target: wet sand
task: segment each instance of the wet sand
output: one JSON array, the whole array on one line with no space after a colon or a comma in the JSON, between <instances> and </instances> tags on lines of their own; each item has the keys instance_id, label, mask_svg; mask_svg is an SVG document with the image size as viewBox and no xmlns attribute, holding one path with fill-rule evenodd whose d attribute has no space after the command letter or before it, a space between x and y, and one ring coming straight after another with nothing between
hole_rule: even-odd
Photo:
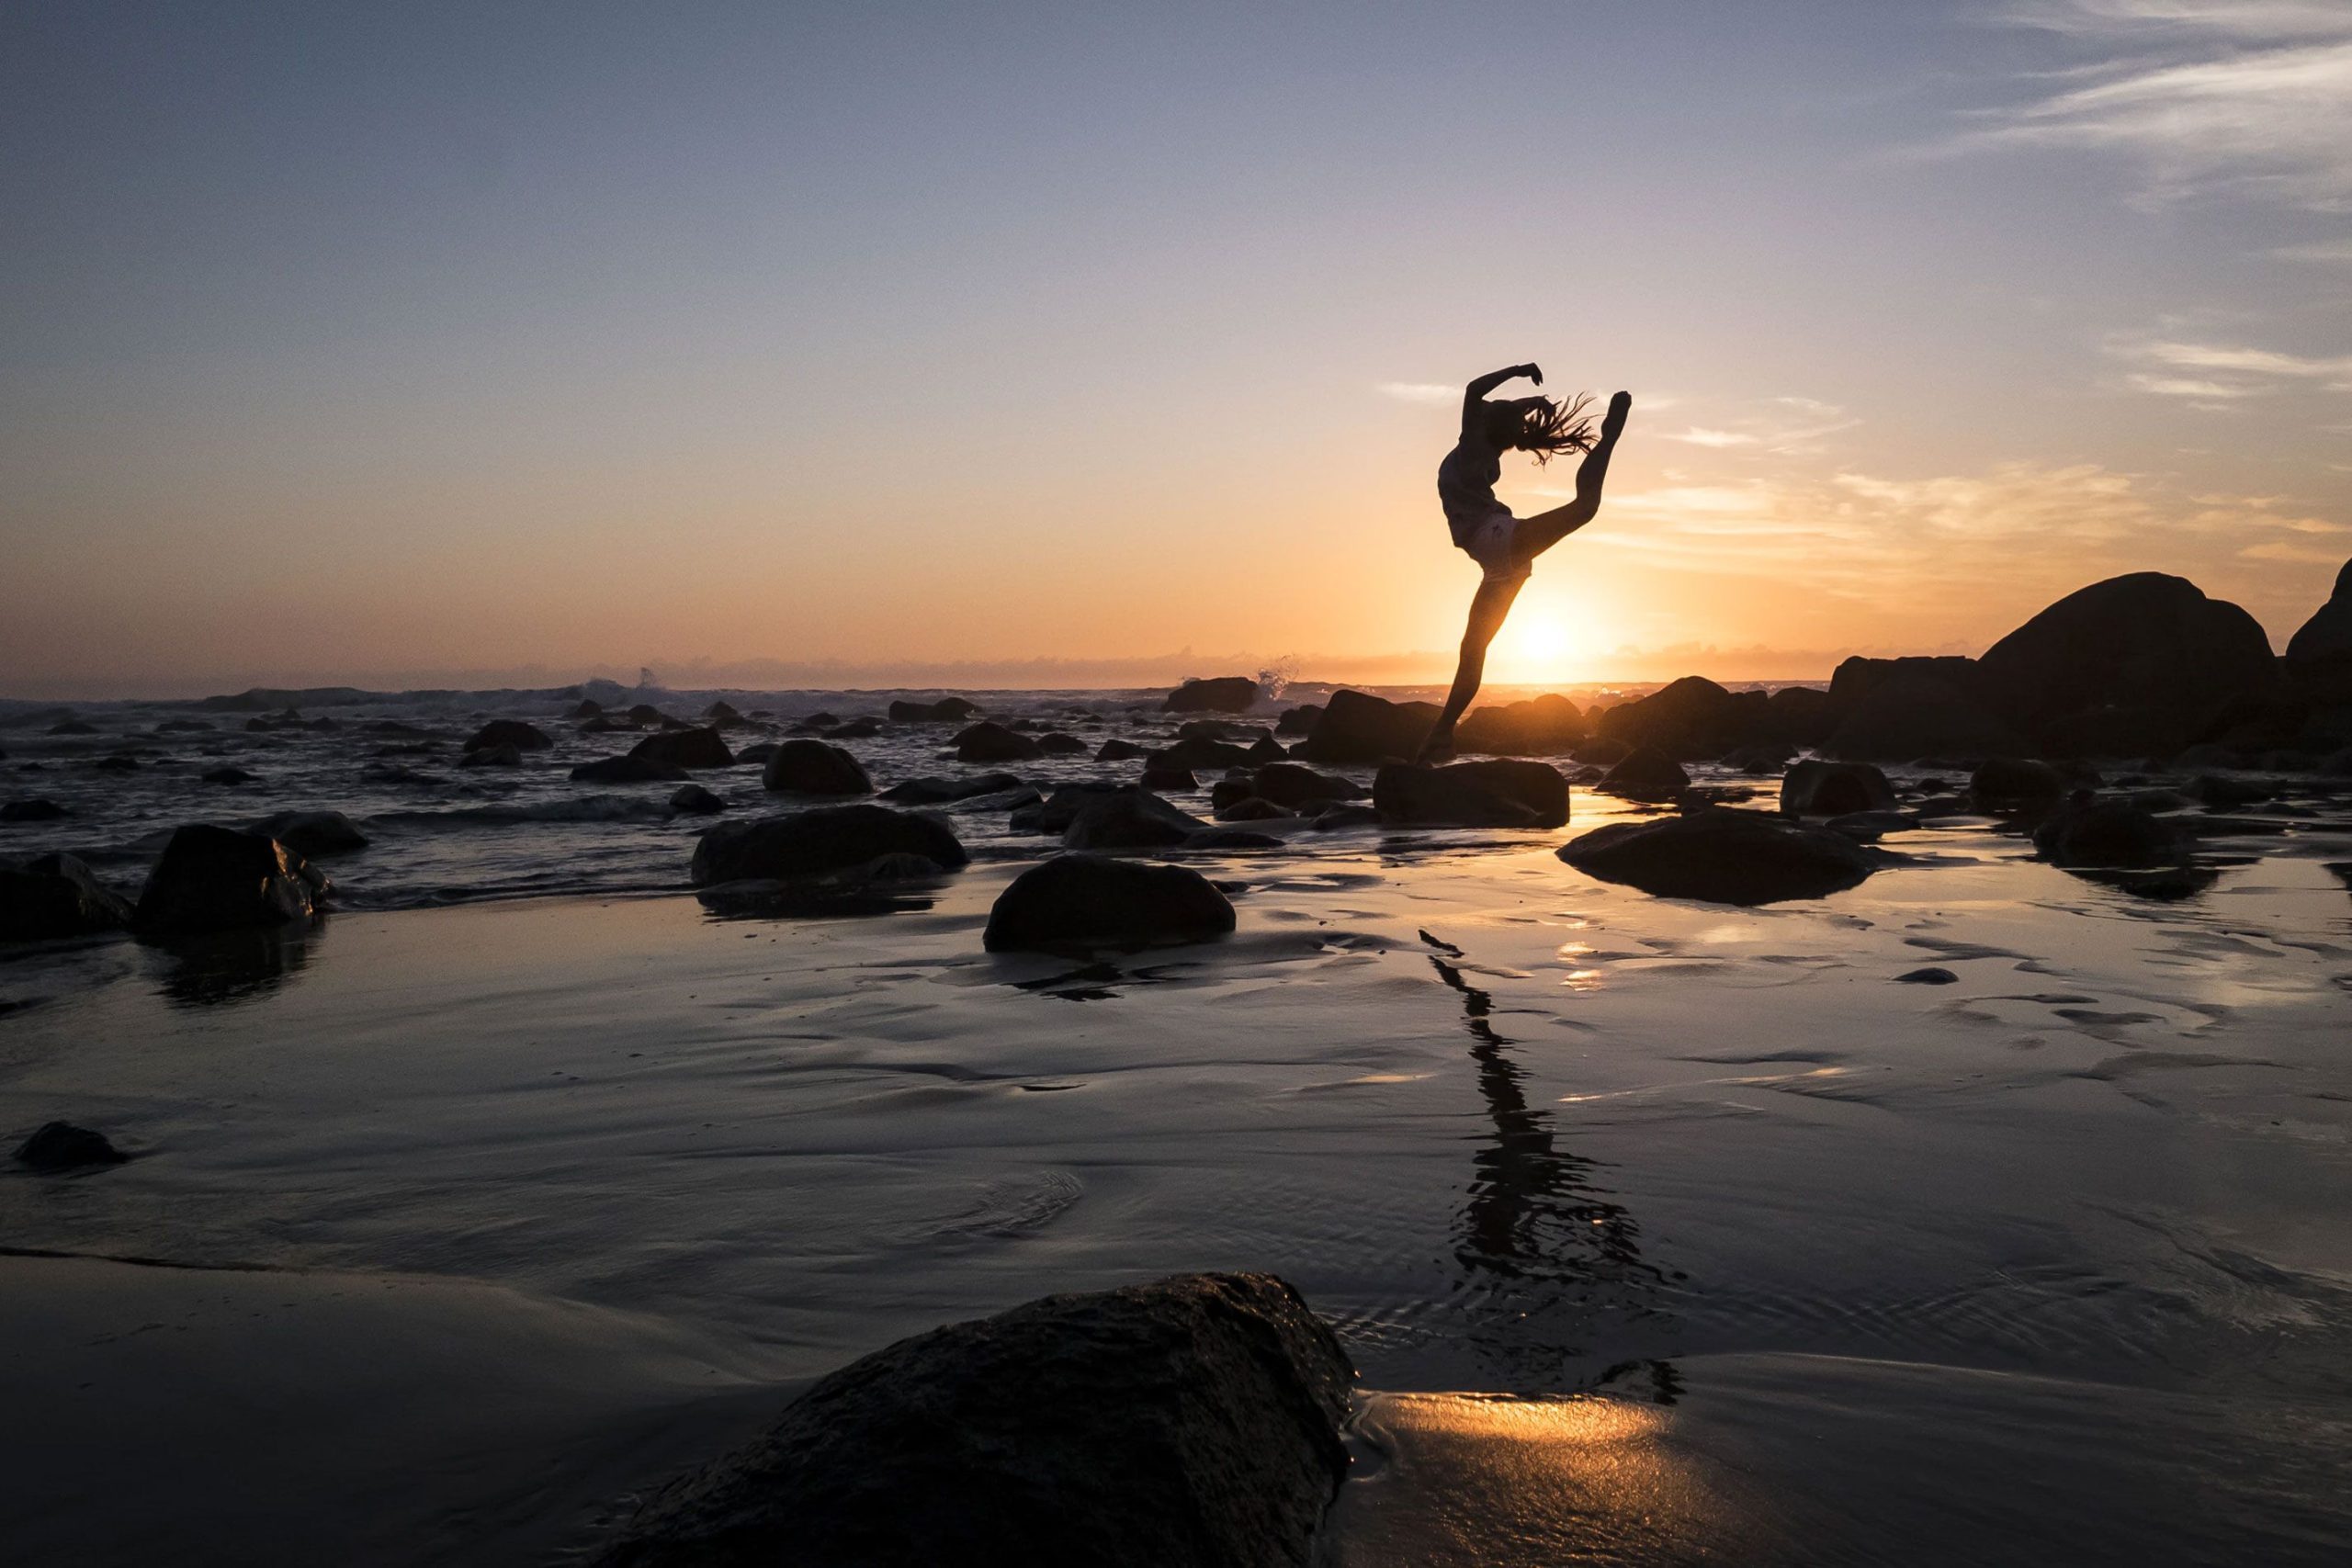
<instances>
[{"instance_id":1,"label":"wet sand","mask_svg":"<svg viewBox=\"0 0 2352 1568\"><path fill-rule=\"evenodd\" d=\"M98 1561L138 1559L195 1516L224 1561L529 1561L577 1549L604 1499L651 1483L809 1377L902 1335L1042 1294L1206 1267L1278 1271L1338 1325L1370 1391L1575 1399L1576 1421L1464 1422L1442 1402L1373 1400L1336 1549L1345 1562L2003 1561L2060 1541L2069 1561L2340 1561L2352 1495L2352 1227L2344 1219L2352 1099L2352 903L2324 861L2352 859L2352 835L2305 818L2208 847L2229 862L2205 895L2160 904L2041 865L1982 820L1892 836L1911 861L1830 900L1749 911L1662 900L1587 880L1551 855L1565 833L1301 834L1283 853L1193 860L1244 890L1233 940L1102 965L981 953L978 927L1017 862L978 863L919 908L865 920L719 920L685 897L568 899L338 916L300 950L196 957L118 942L10 964L1 978L0 1121L17 1129L60 1115L104 1128L138 1159L80 1178L0 1177L0 1244L236 1273L21 1260L71 1284L11 1291L10 1380L54 1420L11 1422L0 1464L47 1480L0 1503L0 1539L82 1540ZM325 1292L337 1325L311 1334L255 1280ZM378 1428L384 1461L324 1475L356 1423ZM1623 808L1578 791L1573 834ZM442 1423L451 1404L483 1412L477 1442ZM85 1395L122 1398L138 1448ZM1924 964L1951 968L1953 985L1896 983Z\"/></svg>"}]
</instances>

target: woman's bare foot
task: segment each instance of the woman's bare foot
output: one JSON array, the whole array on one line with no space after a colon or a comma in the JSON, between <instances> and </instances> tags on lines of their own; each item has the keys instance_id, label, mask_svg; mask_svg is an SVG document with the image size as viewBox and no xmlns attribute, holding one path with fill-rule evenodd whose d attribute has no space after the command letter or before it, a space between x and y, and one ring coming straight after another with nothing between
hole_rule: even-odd
<instances>
[{"instance_id":1,"label":"woman's bare foot","mask_svg":"<svg viewBox=\"0 0 2352 1568\"><path fill-rule=\"evenodd\" d=\"M1414 759L1416 765L1437 765L1451 761L1453 755L1453 728L1450 724L1432 728Z\"/></svg>"},{"instance_id":2,"label":"woman's bare foot","mask_svg":"<svg viewBox=\"0 0 2352 1568\"><path fill-rule=\"evenodd\" d=\"M1626 422L1631 404L1630 394L1623 389L1612 396L1601 423L1601 436L1603 440L1612 442L1619 436Z\"/></svg>"}]
</instances>

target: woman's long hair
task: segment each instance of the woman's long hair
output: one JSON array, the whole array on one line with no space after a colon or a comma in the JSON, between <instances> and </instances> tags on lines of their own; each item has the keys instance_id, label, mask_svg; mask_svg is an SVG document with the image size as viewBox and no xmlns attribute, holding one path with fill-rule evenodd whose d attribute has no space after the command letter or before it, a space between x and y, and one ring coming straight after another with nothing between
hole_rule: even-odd
<instances>
[{"instance_id":1,"label":"woman's long hair","mask_svg":"<svg viewBox=\"0 0 2352 1568\"><path fill-rule=\"evenodd\" d=\"M1541 465L1553 456L1564 452L1589 452L1597 440L1592 418L1589 413L1590 395L1580 393L1565 404L1539 396L1497 402L1489 406L1510 417L1506 424L1506 438L1497 443L1532 454Z\"/></svg>"}]
</instances>

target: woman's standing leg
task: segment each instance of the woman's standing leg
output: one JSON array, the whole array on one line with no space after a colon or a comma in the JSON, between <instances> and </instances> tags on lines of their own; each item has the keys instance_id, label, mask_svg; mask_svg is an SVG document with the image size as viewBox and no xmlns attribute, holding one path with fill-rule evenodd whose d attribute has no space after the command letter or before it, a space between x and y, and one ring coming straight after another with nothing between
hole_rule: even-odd
<instances>
[{"instance_id":1,"label":"woman's standing leg","mask_svg":"<svg viewBox=\"0 0 2352 1568\"><path fill-rule=\"evenodd\" d=\"M1473 600L1460 649L1457 672L1442 711L1421 748L1417 760L1425 762L1440 759L1451 750L1454 726L1480 687L1487 648L1502 626L1526 578L1522 575L1506 579L1483 581Z\"/></svg>"}]
</instances>

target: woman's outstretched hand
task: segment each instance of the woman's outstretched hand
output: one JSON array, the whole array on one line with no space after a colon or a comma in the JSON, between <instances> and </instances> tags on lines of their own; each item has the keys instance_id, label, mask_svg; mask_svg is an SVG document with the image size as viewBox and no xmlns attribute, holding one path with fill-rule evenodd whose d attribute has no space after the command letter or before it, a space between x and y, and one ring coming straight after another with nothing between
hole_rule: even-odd
<instances>
[{"instance_id":1,"label":"woman's outstretched hand","mask_svg":"<svg viewBox=\"0 0 2352 1568\"><path fill-rule=\"evenodd\" d=\"M1612 396L1602 422L1601 432L1603 439L1613 441L1621 433L1626 422L1631 404L1630 393L1621 389Z\"/></svg>"},{"instance_id":2,"label":"woman's outstretched hand","mask_svg":"<svg viewBox=\"0 0 2352 1568\"><path fill-rule=\"evenodd\" d=\"M1544 381L1543 373L1539 366L1533 363L1528 363L1520 367L1520 373L1537 386L1541 386Z\"/></svg>"}]
</instances>

